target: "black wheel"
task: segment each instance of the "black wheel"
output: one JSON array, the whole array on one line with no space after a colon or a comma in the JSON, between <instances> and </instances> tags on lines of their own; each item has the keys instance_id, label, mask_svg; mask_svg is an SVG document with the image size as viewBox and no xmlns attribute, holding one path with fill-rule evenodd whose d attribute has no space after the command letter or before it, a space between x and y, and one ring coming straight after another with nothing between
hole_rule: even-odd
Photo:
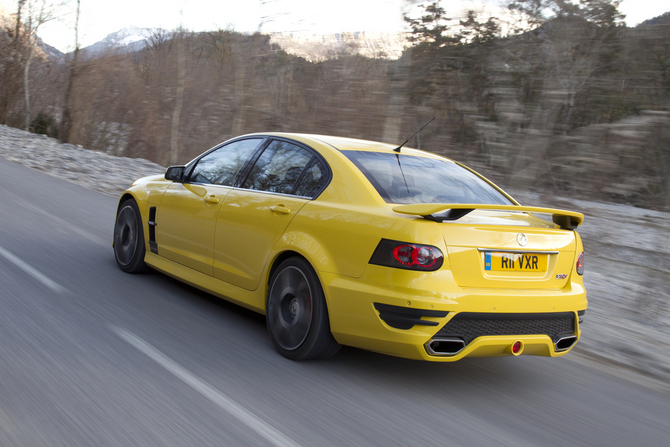
<instances>
[{"instance_id":1,"label":"black wheel","mask_svg":"<svg viewBox=\"0 0 670 447\"><path fill-rule=\"evenodd\" d=\"M276 349L285 357L295 360L324 359L334 355L340 347L331 334L327 308L323 292L314 270L303 258L293 257L282 262L273 274L270 281L267 298L266 317L269 332Z\"/></svg>"},{"instance_id":2,"label":"black wheel","mask_svg":"<svg viewBox=\"0 0 670 447\"><path fill-rule=\"evenodd\" d=\"M119 208L115 224L114 233L114 250L116 261L121 270L128 273L138 273L147 271L150 268L144 263L145 247L141 216L139 209L135 201L131 199L123 202Z\"/></svg>"}]
</instances>

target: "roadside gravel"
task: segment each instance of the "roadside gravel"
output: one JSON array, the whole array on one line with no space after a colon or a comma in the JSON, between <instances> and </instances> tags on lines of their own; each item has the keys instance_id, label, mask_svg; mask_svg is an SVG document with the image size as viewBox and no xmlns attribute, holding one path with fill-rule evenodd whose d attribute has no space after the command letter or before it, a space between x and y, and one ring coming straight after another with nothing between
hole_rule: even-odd
<instances>
[{"instance_id":1,"label":"roadside gravel","mask_svg":"<svg viewBox=\"0 0 670 447\"><path fill-rule=\"evenodd\" d=\"M510 191L522 204L558 207L582 212L587 216L580 230L587 253L585 280L589 301L581 341L574 350L582 356L606 365L633 371L658 380L662 384L670 384L670 214L622 205L566 199L547 194ZM165 168L146 160L117 157L67 144L60 144L57 140L0 125L0 156L7 159L111 196L116 197L136 179L143 176L163 173Z\"/></svg>"},{"instance_id":2,"label":"roadside gravel","mask_svg":"<svg viewBox=\"0 0 670 447\"><path fill-rule=\"evenodd\" d=\"M164 173L166 168L146 160L112 156L104 153L85 149L69 144L61 144L58 140L41 135L33 134L17 129L0 125L0 156L6 159L80 185L86 188L98 191L111 196L117 196L131 184L136 179L148 175Z\"/></svg>"}]
</instances>

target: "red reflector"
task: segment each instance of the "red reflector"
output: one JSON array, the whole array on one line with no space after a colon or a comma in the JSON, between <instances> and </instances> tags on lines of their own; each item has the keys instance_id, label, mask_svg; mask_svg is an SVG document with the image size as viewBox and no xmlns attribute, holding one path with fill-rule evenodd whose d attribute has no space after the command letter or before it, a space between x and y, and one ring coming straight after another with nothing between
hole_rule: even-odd
<instances>
[{"instance_id":1,"label":"red reflector","mask_svg":"<svg viewBox=\"0 0 670 447\"><path fill-rule=\"evenodd\" d=\"M520 352L521 348L521 342L518 341L514 343L512 347L512 353L517 354Z\"/></svg>"},{"instance_id":2,"label":"red reflector","mask_svg":"<svg viewBox=\"0 0 670 447\"><path fill-rule=\"evenodd\" d=\"M580 253L578 257L576 266L576 270L579 275L583 275L584 274L584 270L585 256L583 251L582 253Z\"/></svg>"}]
</instances>

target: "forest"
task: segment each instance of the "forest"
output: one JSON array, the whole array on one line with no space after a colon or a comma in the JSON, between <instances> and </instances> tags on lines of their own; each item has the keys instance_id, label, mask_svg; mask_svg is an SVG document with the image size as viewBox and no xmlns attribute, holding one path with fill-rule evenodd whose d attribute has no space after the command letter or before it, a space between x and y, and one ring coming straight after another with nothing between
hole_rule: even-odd
<instances>
[{"instance_id":1,"label":"forest","mask_svg":"<svg viewBox=\"0 0 670 447\"><path fill-rule=\"evenodd\" d=\"M53 137L67 143L115 155L148 159L164 165L182 164L221 141L249 132L280 131L336 135L400 144L433 117L437 118L407 145L450 157L478 170L504 188L543 192L572 198L609 201L662 210L670 210L670 12L632 28L625 25L616 0L510 0L504 19L469 11L466 18L450 19L438 2L423 2L417 16L405 16L410 44L398 60L358 56L354 43L318 63L281 51L265 33L245 34L223 29L206 32L156 30L139 52L113 51L92 55L78 49L62 58L50 57L38 44L36 34L39 18L17 12L0 23L0 123Z\"/></svg>"}]
</instances>

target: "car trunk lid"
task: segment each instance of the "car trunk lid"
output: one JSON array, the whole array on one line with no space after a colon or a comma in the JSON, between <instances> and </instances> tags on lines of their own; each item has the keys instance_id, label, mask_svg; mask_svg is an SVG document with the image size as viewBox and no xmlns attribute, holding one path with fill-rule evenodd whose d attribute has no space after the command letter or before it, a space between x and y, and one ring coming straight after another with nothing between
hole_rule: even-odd
<instances>
[{"instance_id":1,"label":"car trunk lid","mask_svg":"<svg viewBox=\"0 0 670 447\"><path fill-rule=\"evenodd\" d=\"M559 228L554 224L525 212L523 207L499 206L490 205L495 209L454 208L457 212L440 210L441 215L460 215L454 219L445 219L438 223L446 245L450 265L455 282L462 287L524 289L557 289L565 287L572 271L575 258L576 242L573 231ZM543 209L555 215L566 216L575 224L584 218L577 213ZM400 212L410 206L401 206L393 209ZM430 211L434 208L425 208L420 212Z\"/></svg>"}]
</instances>

